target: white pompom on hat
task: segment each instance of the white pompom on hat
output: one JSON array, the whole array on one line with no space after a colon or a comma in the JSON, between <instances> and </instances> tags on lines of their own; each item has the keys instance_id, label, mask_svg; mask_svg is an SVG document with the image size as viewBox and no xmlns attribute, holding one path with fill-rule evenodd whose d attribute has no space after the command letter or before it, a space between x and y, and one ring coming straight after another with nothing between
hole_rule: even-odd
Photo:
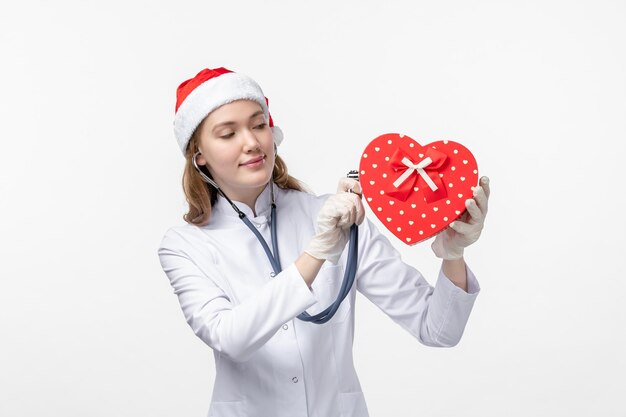
<instances>
[{"instance_id":1,"label":"white pompom on hat","mask_svg":"<svg viewBox=\"0 0 626 417\"><path fill-rule=\"evenodd\" d=\"M175 110L174 127L175 137L184 156L186 149L193 133L200 124L212 111L221 106L237 100L246 99L255 101L261 106L272 130L274 141L278 146L282 142L283 136L282 131L274 124L268 108L268 101L260 87L254 80L245 75L236 73L222 67L214 69L203 69L194 77L181 83L177 89L177 97Z\"/></svg>"}]
</instances>

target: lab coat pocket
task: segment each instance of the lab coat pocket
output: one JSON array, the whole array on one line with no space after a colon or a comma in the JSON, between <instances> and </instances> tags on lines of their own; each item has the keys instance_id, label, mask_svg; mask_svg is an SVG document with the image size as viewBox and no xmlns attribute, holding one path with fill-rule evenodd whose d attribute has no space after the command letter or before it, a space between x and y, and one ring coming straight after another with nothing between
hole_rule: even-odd
<instances>
[{"instance_id":1,"label":"lab coat pocket","mask_svg":"<svg viewBox=\"0 0 626 417\"><path fill-rule=\"evenodd\" d=\"M246 415L244 408L243 401L230 401L226 402L213 402L211 403L207 417L240 417Z\"/></svg>"},{"instance_id":2,"label":"lab coat pocket","mask_svg":"<svg viewBox=\"0 0 626 417\"><path fill-rule=\"evenodd\" d=\"M308 312L311 314L315 314L329 307L338 297L343 280L344 272L344 267L340 264L337 265L327 264L319 272L314 282L318 284L315 289L318 299L318 304L314 313ZM328 323L337 323L344 322L347 318L349 314L351 306L350 295L348 294L344 299L333 317Z\"/></svg>"}]
</instances>

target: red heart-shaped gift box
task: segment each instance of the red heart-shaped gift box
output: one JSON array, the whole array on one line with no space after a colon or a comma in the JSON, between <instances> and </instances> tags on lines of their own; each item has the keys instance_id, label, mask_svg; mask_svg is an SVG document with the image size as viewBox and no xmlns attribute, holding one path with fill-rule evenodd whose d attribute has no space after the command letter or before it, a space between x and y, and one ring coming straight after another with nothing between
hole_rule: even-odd
<instances>
[{"instance_id":1,"label":"red heart-shaped gift box","mask_svg":"<svg viewBox=\"0 0 626 417\"><path fill-rule=\"evenodd\" d=\"M473 191L478 183L478 171L475 159L469 150L458 142L446 140L433 142L423 146L406 135L390 133L376 137L365 149L360 160L359 179L363 194L371 209L382 223L398 238L410 246L429 238L444 230L449 224L461 216L465 209L465 201L473 196Z\"/></svg>"}]
</instances>

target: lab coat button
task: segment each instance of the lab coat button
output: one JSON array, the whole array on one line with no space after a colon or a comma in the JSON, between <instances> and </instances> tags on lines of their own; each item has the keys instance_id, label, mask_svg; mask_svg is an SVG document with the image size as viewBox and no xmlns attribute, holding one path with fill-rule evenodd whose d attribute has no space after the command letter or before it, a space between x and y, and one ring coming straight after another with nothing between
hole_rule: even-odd
<instances>
[{"instance_id":1,"label":"lab coat button","mask_svg":"<svg viewBox=\"0 0 626 417\"><path fill-rule=\"evenodd\" d=\"M285 330L289 329L288 328L288 325L286 324L285 324L281 327Z\"/></svg>"},{"instance_id":2,"label":"lab coat button","mask_svg":"<svg viewBox=\"0 0 626 417\"><path fill-rule=\"evenodd\" d=\"M276 276L275 272L271 271L273 272L270 272L270 277L275 277Z\"/></svg>"},{"instance_id":3,"label":"lab coat button","mask_svg":"<svg viewBox=\"0 0 626 417\"><path fill-rule=\"evenodd\" d=\"M293 383L297 383L298 382L298 378L297 377L293 377L292 379Z\"/></svg>"},{"instance_id":4,"label":"lab coat button","mask_svg":"<svg viewBox=\"0 0 626 417\"><path fill-rule=\"evenodd\" d=\"M260 229L262 226L261 224L256 224L256 227Z\"/></svg>"}]
</instances>

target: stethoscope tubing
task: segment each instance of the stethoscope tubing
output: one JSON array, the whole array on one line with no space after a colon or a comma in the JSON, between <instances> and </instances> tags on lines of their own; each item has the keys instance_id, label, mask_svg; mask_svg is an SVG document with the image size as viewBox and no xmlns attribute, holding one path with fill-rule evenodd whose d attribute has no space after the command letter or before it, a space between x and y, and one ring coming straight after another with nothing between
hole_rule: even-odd
<instances>
[{"instance_id":1,"label":"stethoscope tubing","mask_svg":"<svg viewBox=\"0 0 626 417\"><path fill-rule=\"evenodd\" d=\"M351 289L355 278L358 258L358 227L352 224L350 231L347 268L344 273L344 277L336 301L324 310L314 315L311 315L305 311L298 315L297 318L303 321L319 324L325 323L331 319L338 309L341 303L349 293ZM277 260L278 250L276 235L275 204L272 204L271 225L272 244L274 249L273 253L260 233L245 214L241 219L246 225L255 235L261 244L275 274L281 273L282 269L279 258Z\"/></svg>"},{"instance_id":2,"label":"stethoscope tubing","mask_svg":"<svg viewBox=\"0 0 626 417\"><path fill-rule=\"evenodd\" d=\"M271 196L271 206L270 229L273 252L272 251L263 237L248 218L226 195L219 187L216 182L206 175L198 166L196 160L197 152L192 159L192 163L205 182L214 187L220 195L226 199L237 213L239 217L253 233L262 246L275 274L279 274L282 270L279 254L277 239L276 205L274 200L273 185L273 181L270 180L269 184ZM328 322L334 315L338 309L341 303L350 292L355 278L358 260L358 226L354 223L350 228L349 244L347 265L337 299L330 306L315 315L311 315L305 311L296 317L302 321L318 324L322 324Z\"/></svg>"},{"instance_id":3,"label":"stethoscope tubing","mask_svg":"<svg viewBox=\"0 0 626 417\"><path fill-rule=\"evenodd\" d=\"M358 254L358 229L357 225L353 224L350 229L350 233L347 266L339 293L335 301L327 308L321 312L311 316L306 311L297 316L297 318L303 321L312 322L318 324L323 324L330 320L334 315L345 298L350 292L353 285L356 273Z\"/></svg>"}]
</instances>

